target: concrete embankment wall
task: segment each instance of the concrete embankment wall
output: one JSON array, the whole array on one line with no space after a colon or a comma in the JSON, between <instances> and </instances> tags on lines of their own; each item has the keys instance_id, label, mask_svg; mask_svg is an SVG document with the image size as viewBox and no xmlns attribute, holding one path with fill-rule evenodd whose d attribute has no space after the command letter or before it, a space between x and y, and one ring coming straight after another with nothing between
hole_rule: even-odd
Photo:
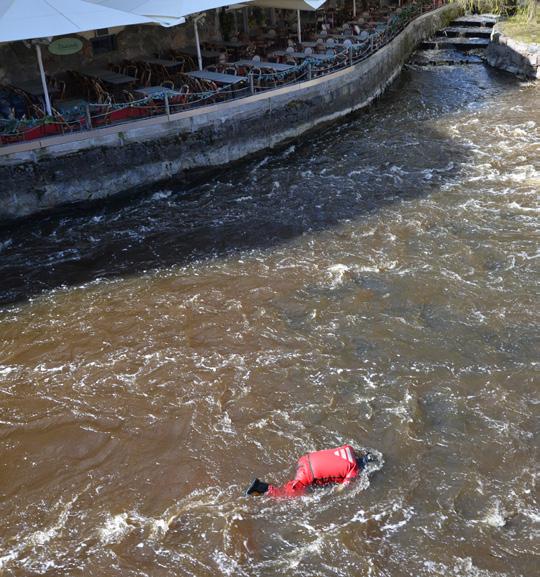
<instances>
[{"instance_id":1,"label":"concrete embankment wall","mask_svg":"<svg viewBox=\"0 0 540 577\"><path fill-rule=\"evenodd\" d=\"M493 30L491 37L491 41L486 52L486 59L491 66L502 69L525 78L529 78L540 79L540 44L529 44L517 41L505 35L501 30L500 25L496 25Z\"/></svg>"},{"instance_id":2,"label":"concrete embankment wall","mask_svg":"<svg viewBox=\"0 0 540 577\"><path fill-rule=\"evenodd\" d=\"M91 132L50 138L41 142L39 149L34 142L11 146L9 155L0 153L0 219L4 220L23 216L64 204L102 198L168 179L192 170L223 165L297 137L320 124L334 120L366 105L383 92L399 73L404 63L418 44L457 16L460 10L457 5L449 5L417 18L395 39L368 59L353 67L336 72L332 75L239 100L175 114L168 121L166 117L145 119L122 127L109 127Z\"/></svg>"}]
</instances>

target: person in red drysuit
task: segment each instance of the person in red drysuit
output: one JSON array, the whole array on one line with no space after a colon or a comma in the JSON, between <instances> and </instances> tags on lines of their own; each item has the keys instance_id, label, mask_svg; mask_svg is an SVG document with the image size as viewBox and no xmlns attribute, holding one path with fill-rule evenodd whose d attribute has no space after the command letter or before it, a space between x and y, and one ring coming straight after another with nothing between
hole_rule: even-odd
<instances>
[{"instance_id":1,"label":"person in red drysuit","mask_svg":"<svg viewBox=\"0 0 540 577\"><path fill-rule=\"evenodd\" d=\"M245 495L255 495L266 494L273 497L294 497L304 495L308 487L325 485L334 483L345 485L358 476L365 467L366 463L376 461L377 457L372 453L364 453L361 457L357 456L352 446L344 445L336 448L309 453L302 456L298 461L295 478L280 487L263 482L256 478L247 490Z\"/></svg>"}]
</instances>

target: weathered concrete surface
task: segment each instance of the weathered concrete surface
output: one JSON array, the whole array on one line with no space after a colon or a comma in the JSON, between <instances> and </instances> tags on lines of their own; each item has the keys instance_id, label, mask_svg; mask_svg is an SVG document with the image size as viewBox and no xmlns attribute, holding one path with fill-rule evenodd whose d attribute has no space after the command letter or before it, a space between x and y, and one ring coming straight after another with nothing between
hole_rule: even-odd
<instances>
[{"instance_id":1,"label":"weathered concrete surface","mask_svg":"<svg viewBox=\"0 0 540 577\"><path fill-rule=\"evenodd\" d=\"M540 44L529 44L517 41L509 37L504 35L499 26L495 25L491 37L491 41L487 49L486 56L487 61L491 66L502 69L523 77L528 78L540 79Z\"/></svg>"},{"instance_id":2,"label":"weathered concrete surface","mask_svg":"<svg viewBox=\"0 0 540 577\"><path fill-rule=\"evenodd\" d=\"M173 115L169 121L164 117L146 119L126 126L122 133L115 126L88 133L51 138L42 142L43 148L30 150L29 142L14 148L12 153L0 157L0 219L16 218L67 203L99 199L183 174L193 169L223 165L297 137L320 124L329 122L367 105L385 90L399 73L404 63L418 44L446 25L460 13L458 5L448 5L415 20L394 40L371 57L355 66L325 77L240 100Z\"/></svg>"},{"instance_id":3,"label":"weathered concrete surface","mask_svg":"<svg viewBox=\"0 0 540 577\"><path fill-rule=\"evenodd\" d=\"M486 26L450 26L442 30L437 32L437 36L449 37L476 37L480 38L482 37L489 38L491 35L492 29Z\"/></svg>"},{"instance_id":4,"label":"weathered concrete surface","mask_svg":"<svg viewBox=\"0 0 540 577\"><path fill-rule=\"evenodd\" d=\"M488 46L489 42L489 38L459 37L447 37L437 36L433 38L422 42L422 48L433 49L457 48L461 50L470 50L478 48L483 48Z\"/></svg>"}]
</instances>

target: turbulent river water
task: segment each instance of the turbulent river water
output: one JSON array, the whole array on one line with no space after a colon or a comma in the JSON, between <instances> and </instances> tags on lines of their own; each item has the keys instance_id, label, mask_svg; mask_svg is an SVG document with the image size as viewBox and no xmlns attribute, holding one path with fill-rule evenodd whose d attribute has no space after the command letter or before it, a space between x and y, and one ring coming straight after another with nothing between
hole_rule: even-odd
<instances>
[{"instance_id":1,"label":"turbulent river water","mask_svg":"<svg viewBox=\"0 0 540 577\"><path fill-rule=\"evenodd\" d=\"M198 576L499 577L537 575L540 512L535 493L538 399L534 381L538 362L538 190L540 186L540 88L481 66L417 68L410 64L382 99L365 111L278 151L223 170L201 183L173 184L104 206L76 208L0 229L0 515L0 574L18 577ZM345 443L381 450L386 461L380 472L340 493L331 487L293 501L242 496L254 474L268 481L285 482L301 453Z\"/></svg>"}]
</instances>

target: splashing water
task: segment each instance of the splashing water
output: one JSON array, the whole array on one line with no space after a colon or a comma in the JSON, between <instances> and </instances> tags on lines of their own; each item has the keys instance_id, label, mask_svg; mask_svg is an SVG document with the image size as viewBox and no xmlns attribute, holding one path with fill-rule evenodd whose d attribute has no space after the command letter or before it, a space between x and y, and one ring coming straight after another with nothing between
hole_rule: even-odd
<instances>
[{"instance_id":1,"label":"splashing water","mask_svg":"<svg viewBox=\"0 0 540 577\"><path fill-rule=\"evenodd\" d=\"M538 201L540 133L539 88L477 65L469 67L409 68L375 106L284 150L222 171L191 187L173 183L134 198L76 209L3 228L0 232L0 313L1 477L0 574L8 576L95 577L192 575L409 577L527 577L536 573L540 514L536 498L535 417L539 400L534 386L538 357ZM278 484L291 477L297 458L305 452L347 443L384 453L384 466L341 492L329 486L297 500L246 499L243 492L254 475Z\"/></svg>"}]
</instances>

